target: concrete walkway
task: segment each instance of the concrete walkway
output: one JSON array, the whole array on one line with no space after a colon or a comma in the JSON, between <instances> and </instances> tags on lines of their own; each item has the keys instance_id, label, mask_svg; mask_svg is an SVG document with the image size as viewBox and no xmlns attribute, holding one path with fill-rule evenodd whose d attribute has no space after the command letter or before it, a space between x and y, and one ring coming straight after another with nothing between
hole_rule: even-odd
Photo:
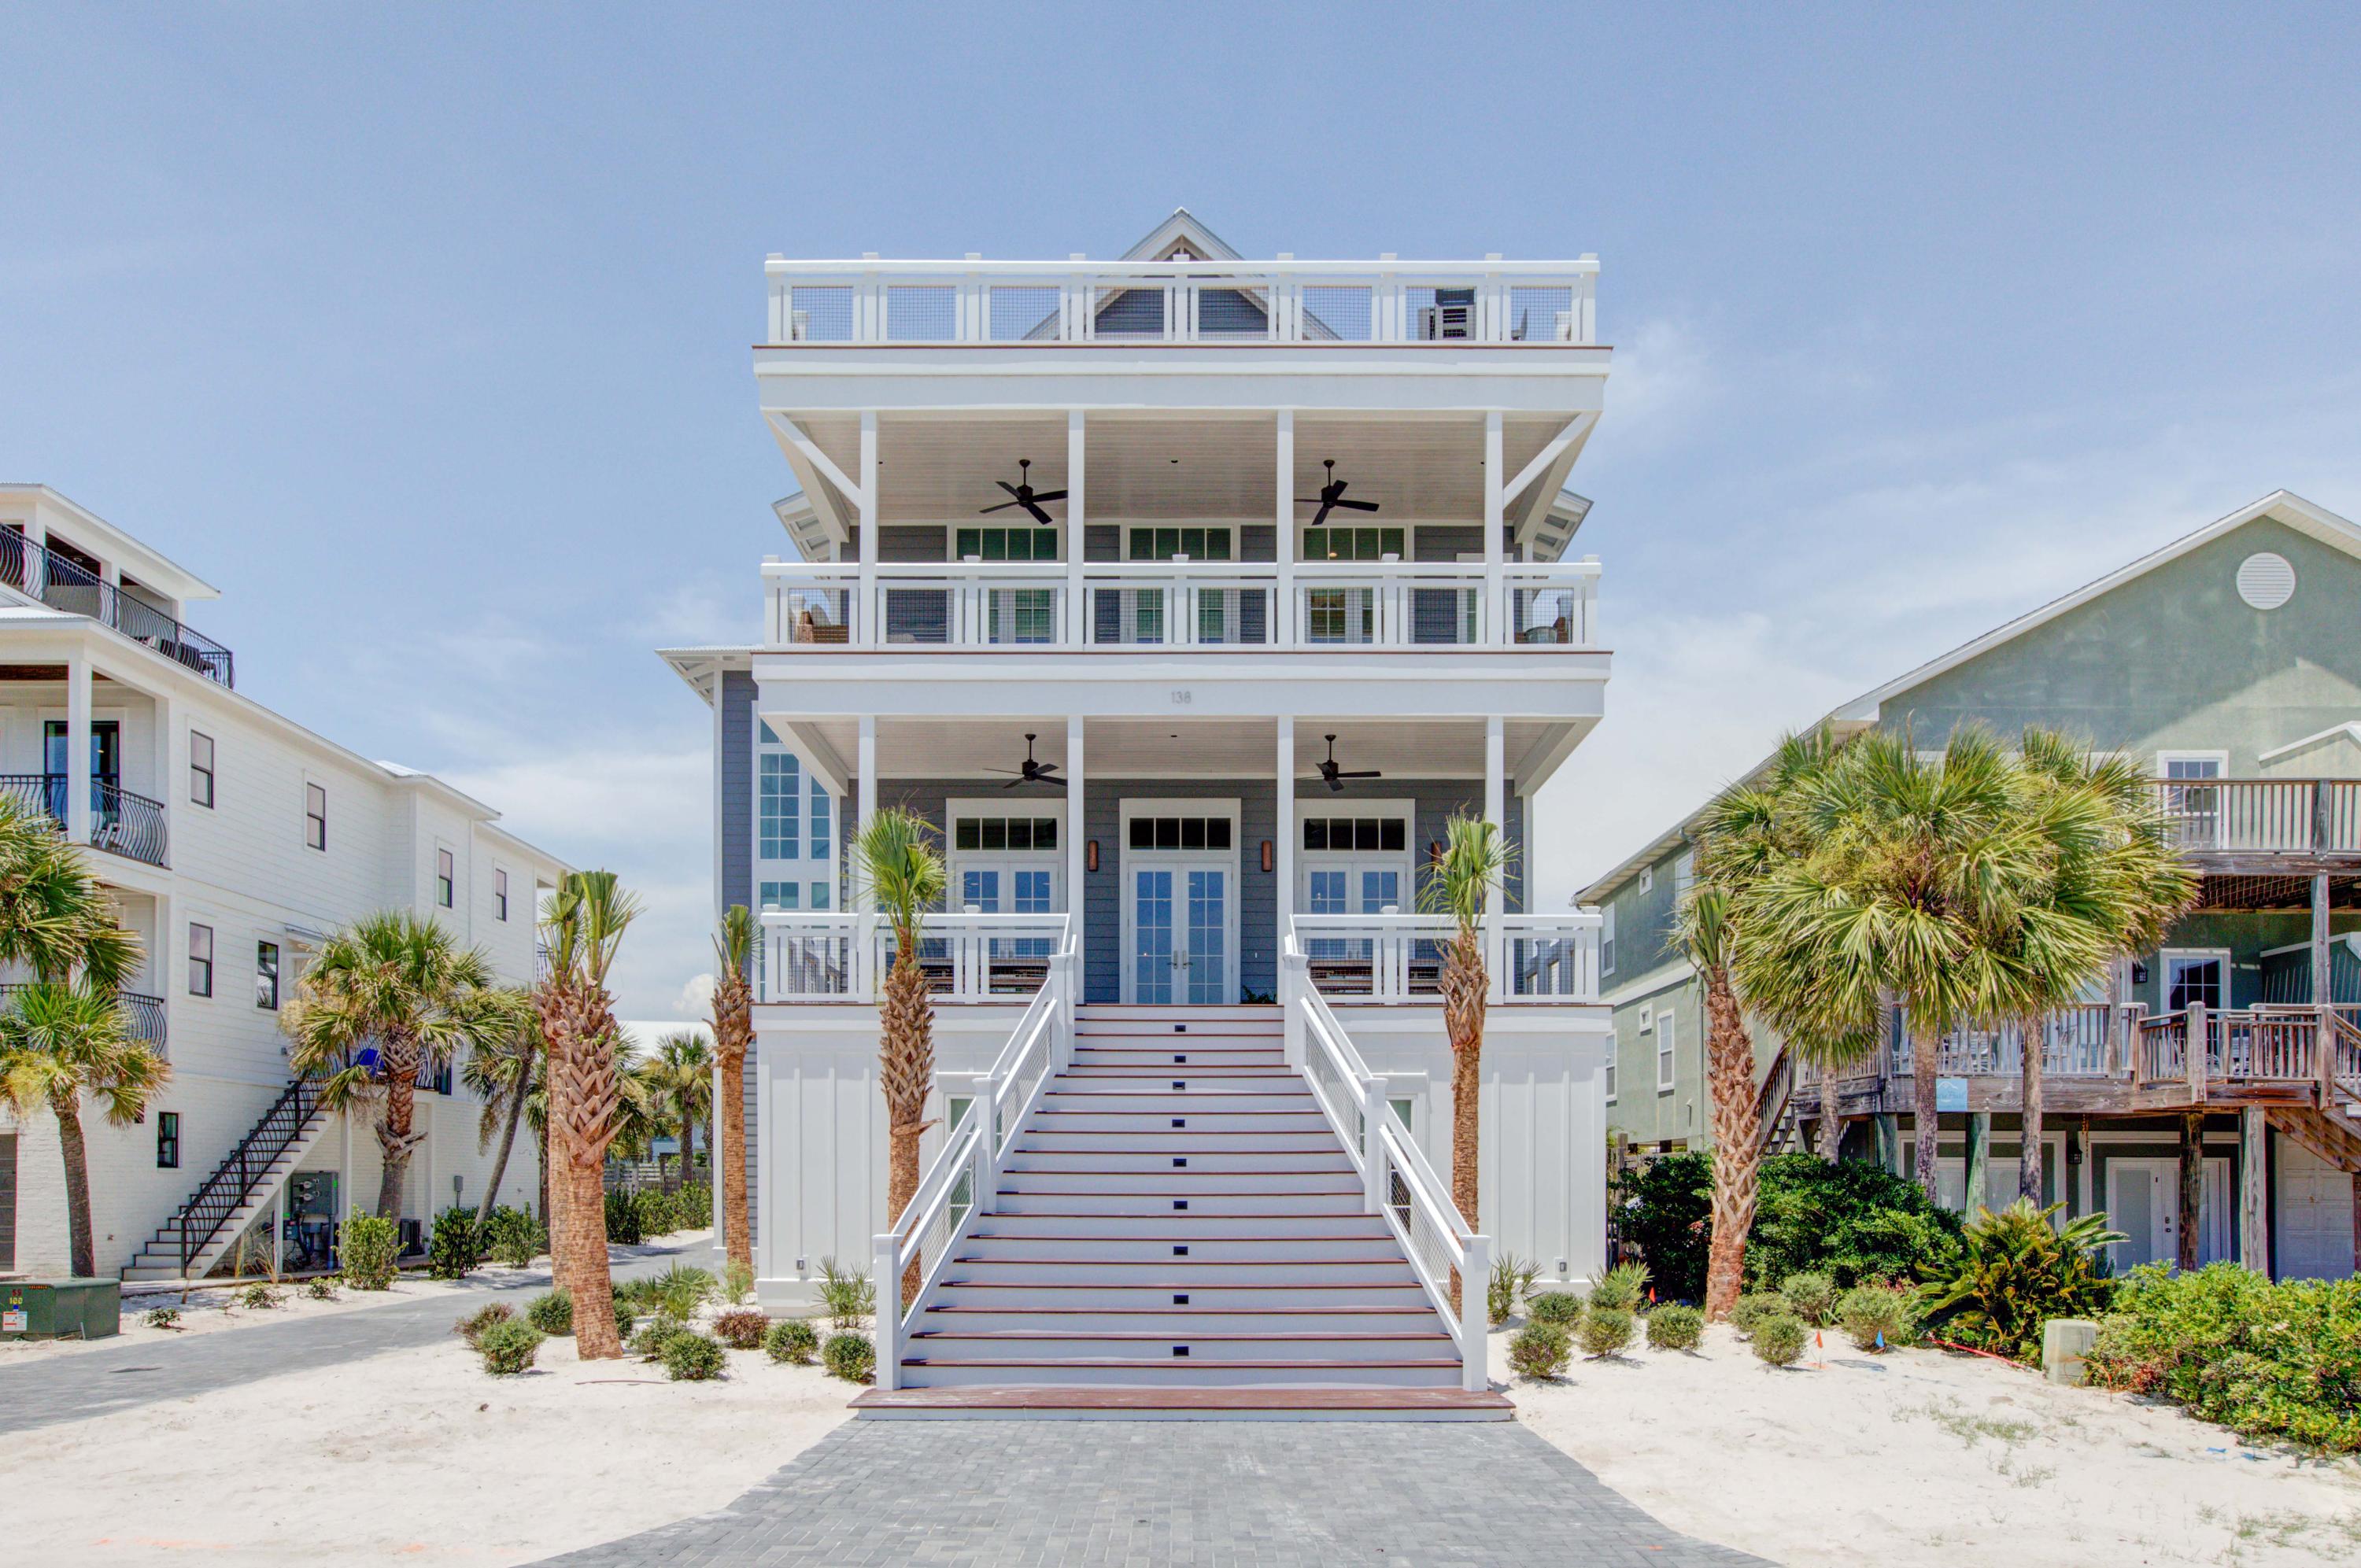
<instances>
[{"instance_id":1,"label":"concrete walkway","mask_svg":"<svg viewBox=\"0 0 2361 1568\"><path fill-rule=\"evenodd\" d=\"M1593 1568L1735 1568L1764 1560L1677 1535L1603 1486L1587 1470L1519 1424L942 1421L852 1421L726 1509L551 1561L572 1568L679 1564L1196 1565L1202 1568L1380 1563L1400 1568L1550 1562Z\"/></svg>"},{"instance_id":2,"label":"concrete walkway","mask_svg":"<svg viewBox=\"0 0 2361 1568\"><path fill-rule=\"evenodd\" d=\"M471 1277L459 1293L212 1332L175 1343L124 1343L16 1365L0 1364L0 1434L83 1420L163 1400L180 1399L285 1373L320 1368L392 1351L436 1343L449 1335L455 1320L482 1301L506 1299L515 1303L550 1288L547 1271L500 1284ZM661 1272L679 1262L721 1271L722 1254L703 1237L680 1245L613 1249L613 1273L620 1278Z\"/></svg>"}]
</instances>

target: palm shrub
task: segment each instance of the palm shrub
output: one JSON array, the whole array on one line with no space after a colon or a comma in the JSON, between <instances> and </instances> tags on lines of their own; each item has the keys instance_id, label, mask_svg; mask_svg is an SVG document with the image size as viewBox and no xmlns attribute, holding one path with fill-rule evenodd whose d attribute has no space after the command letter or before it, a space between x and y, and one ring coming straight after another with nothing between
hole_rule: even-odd
<instances>
[{"instance_id":1,"label":"palm shrub","mask_svg":"<svg viewBox=\"0 0 2361 1568\"><path fill-rule=\"evenodd\" d=\"M480 1264L482 1245L474 1212L456 1206L436 1217L429 1245L429 1274L436 1279L458 1279L474 1271Z\"/></svg>"},{"instance_id":2,"label":"palm shrub","mask_svg":"<svg viewBox=\"0 0 2361 1568\"><path fill-rule=\"evenodd\" d=\"M1468 1228L1478 1232L1481 1058L1489 985L1480 930L1488 899L1505 892L1505 880L1516 858L1499 824L1460 811L1447 819L1441 853L1426 863L1416 902L1422 912L1448 916L1454 931L1444 949L1438 985L1453 1065L1452 1200ZM1505 1322L1514 1300L1507 1309L1491 1311L1492 1323ZM1455 1270L1450 1288L1454 1303L1463 1299Z\"/></svg>"},{"instance_id":3,"label":"palm shrub","mask_svg":"<svg viewBox=\"0 0 2361 1568\"><path fill-rule=\"evenodd\" d=\"M1562 1374L1570 1362L1572 1347L1568 1331L1562 1325L1542 1322L1530 1322L1510 1338L1507 1353L1510 1365L1519 1376L1534 1380L1554 1379Z\"/></svg>"},{"instance_id":4,"label":"palm shrub","mask_svg":"<svg viewBox=\"0 0 2361 1568\"><path fill-rule=\"evenodd\" d=\"M1831 1164L1808 1155L1794 1154L1767 1158L1761 1166L1757 1215L1746 1258L1751 1283L1759 1290L1799 1273L1827 1274L1841 1288L1872 1279L1916 1277L1927 1268L1942 1268L1957 1252L1961 1222L1958 1215L1930 1201L1917 1184L1868 1161L1850 1160Z\"/></svg>"},{"instance_id":5,"label":"palm shrub","mask_svg":"<svg viewBox=\"0 0 2361 1568\"><path fill-rule=\"evenodd\" d=\"M1870 1352L1909 1343L1915 1337L1917 1320L1916 1293L1903 1287L1881 1283L1870 1283L1855 1287L1839 1297L1835 1306L1835 1321L1856 1348Z\"/></svg>"},{"instance_id":6,"label":"palm shrub","mask_svg":"<svg viewBox=\"0 0 2361 1568\"><path fill-rule=\"evenodd\" d=\"M1833 1278L1824 1273L1804 1272L1790 1276L1780 1284L1778 1291L1795 1315L1808 1325L1824 1328L1830 1320L1839 1293Z\"/></svg>"},{"instance_id":7,"label":"palm shrub","mask_svg":"<svg viewBox=\"0 0 2361 1568\"><path fill-rule=\"evenodd\" d=\"M880 1012L880 1082L889 1127L887 1222L895 1225L917 1191L920 1178L919 1144L934 1073L933 1012L925 974L920 965L921 927L925 912L940 906L946 889L946 866L934 827L911 809L886 806L862 822L850 848L858 877L873 906L884 915L893 932L894 961L877 994ZM919 1289L924 1260L914 1255L900 1287L903 1301L915 1300Z\"/></svg>"},{"instance_id":8,"label":"palm shrub","mask_svg":"<svg viewBox=\"0 0 2361 1568\"><path fill-rule=\"evenodd\" d=\"M2061 1203L2041 1210L2021 1198L2002 1212L1984 1211L1965 1227L1960 1256L1949 1268L1929 1273L1920 1303L1928 1320L1938 1320L1947 1334L1964 1343L2024 1360L2037 1359L2043 1321L2051 1318L2097 1318L2111 1306L2116 1287L2104 1272L2103 1249L2125 1238L2107 1229L2104 1214L2085 1215L2053 1229Z\"/></svg>"},{"instance_id":9,"label":"palm shrub","mask_svg":"<svg viewBox=\"0 0 2361 1568\"><path fill-rule=\"evenodd\" d=\"M1539 1275L1538 1264L1504 1251L1494 1260L1487 1286L1487 1310L1488 1325L1498 1328L1513 1314L1517 1302Z\"/></svg>"},{"instance_id":10,"label":"palm shrub","mask_svg":"<svg viewBox=\"0 0 2361 1568\"><path fill-rule=\"evenodd\" d=\"M1569 1326L1579 1320L1584 1310L1584 1302L1580 1298L1565 1292L1547 1292L1529 1298L1526 1303L1527 1318L1533 1322L1553 1323L1563 1327Z\"/></svg>"},{"instance_id":11,"label":"palm shrub","mask_svg":"<svg viewBox=\"0 0 2361 1568\"><path fill-rule=\"evenodd\" d=\"M1648 1313L1645 1319L1647 1343L1651 1349L1667 1351L1694 1351L1701 1342L1704 1316L1698 1308L1677 1304L1666 1304L1656 1308Z\"/></svg>"},{"instance_id":12,"label":"palm shrub","mask_svg":"<svg viewBox=\"0 0 2361 1568\"><path fill-rule=\"evenodd\" d=\"M1607 1268L1593 1276L1587 1298L1589 1307L1637 1311L1649 1282L1649 1270L1643 1263L1627 1263Z\"/></svg>"},{"instance_id":13,"label":"palm shrub","mask_svg":"<svg viewBox=\"0 0 2361 1568\"><path fill-rule=\"evenodd\" d=\"M787 1318L773 1323L764 1337L764 1348L769 1359L775 1363L807 1365L812 1363L820 1341L817 1330L810 1321L799 1318Z\"/></svg>"},{"instance_id":14,"label":"palm shrub","mask_svg":"<svg viewBox=\"0 0 2361 1568\"><path fill-rule=\"evenodd\" d=\"M684 1330L672 1335L664 1344L660 1357L669 1378L675 1381L712 1379L722 1376L726 1365L726 1357L721 1343L708 1335Z\"/></svg>"},{"instance_id":15,"label":"palm shrub","mask_svg":"<svg viewBox=\"0 0 2361 1568\"><path fill-rule=\"evenodd\" d=\"M675 1264L646 1285L646 1299L654 1309L685 1321L693 1316L698 1308L718 1290L718 1283L710 1271L697 1266Z\"/></svg>"},{"instance_id":16,"label":"palm shrub","mask_svg":"<svg viewBox=\"0 0 2361 1568\"><path fill-rule=\"evenodd\" d=\"M341 1275L348 1288L379 1291L389 1289L396 1274L400 1242L397 1223L382 1216L355 1212L344 1223L337 1245Z\"/></svg>"},{"instance_id":17,"label":"palm shrub","mask_svg":"<svg viewBox=\"0 0 2361 1568\"><path fill-rule=\"evenodd\" d=\"M1741 1335L1751 1335L1763 1319L1772 1316L1793 1314L1784 1297L1774 1292L1758 1291L1742 1295L1732 1309L1728 1321Z\"/></svg>"},{"instance_id":18,"label":"palm shrub","mask_svg":"<svg viewBox=\"0 0 2361 1568\"><path fill-rule=\"evenodd\" d=\"M873 1379L875 1364L874 1345L866 1334L843 1330L830 1334L821 1347L821 1360L829 1374L849 1382L868 1383Z\"/></svg>"},{"instance_id":19,"label":"palm shrub","mask_svg":"<svg viewBox=\"0 0 2361 1568\"><path fill-rule=\"evenodd\" d=\"M752 1264L731 1257L725 1266L722 1277L725 1299L733 1305L742 1301L754 1289L755 1277Z\"/></svg>"},{"instance_id":20,"label":"palm shrub","mask_svg":"<svg viewBox=\"0 0 2361 1568\"><path fill-rule=\"evenodd\" d=\"M556 1337L570 1336L574 1331L573 1303L569 1292L561 1288L537 1297L527 1305L525 1319L534 1329L544 1334Z\"/></svg>"},{"instance_id":21,"label":"palm shrub","mask_svg":"<svg viewBox=\"0 0 2361 1568\"><path fill-rule=\"evenodd\" d=\"M714 1320L713 1332L723 1343L735 1349L751 1350L762 1346L769 1326L769 1319L758 1310L730 1310L719 1313Z\"/></svg>"},{"instance_id":22,"label":"palm shrub","mask_svg":"<svg viewBox=\"0 0 2361 1568\"><path fill-rule=\"evenodd\" d=\"M1787 1367L1799 1359L1807 1342L1809 1331L1800 1320L1786 1311L1773 1311L1756 1321L1750 1336L1752 1350L1758 1358L1772 1365Z\"/></svg>"},{"instance_id":23,"label":"palm shrub","mask_svg":"<svg viewBox=\"0 0 2361 1568\"><path fill-rule=\"evenodd\" d=\"M453 1332L464 1339L471 1348L480 1348L480 1341L484 1333L497 1324L517 1321L517 1313L509 1303L494 1301L484 1305L456 1320Z\"/></svg>"},{"instance_id":24,"label":"palm shrub","mask_svg":"<svg viewBox=\"0 0 2361 1568\"><path fill-rule=\"evenodd\" d=\"M821 1301L839 1332L853 1332L874 1315L876 1301L875 1285L867 1276L841 1269L831 1255L821 1258L822 1277L818 1288Z\"/></svg>"},{"instance_id":25,"label":"palm shrub","mask_svg":"<svg viewBox=\"0 0 2361 1568\"><path fill-rule=\"evenodd\" d=\"M1704 1297L1709 1248L1713 1183L1711 1157L1705 1153L1682 1153L1657 1157L1613 1175L1609 1201L1615 1205L1617 1234L1621 1241L1637 1249L1646 1263L1661 1294L1675 1299L1698 1300Z\"/></svg>"},{"instance_id":26,"label":"palm shrub","mask_svg":"<svg viewBox=\"0 0 2361 1568\"><path fill-rule=\"evenodd\" d=\"M1583 1315L1578 1331L1584 1350L1594 1359L1602 1359L1618 1354L1629 1344L1634 1333L1636 1318L1630 1309L1598 1305L1594 1302Z\"/></svg>"},{"instance_id":27,"label":"palm shrub","mask_svg":"<svg viewBox=\"0 0 2361 1568\"><path fill-rule=\"evenodd\" d=\"M517 1375L532 1368L544 1335L526 1321L509 1320L489 1325L474 1343L487 1372L495 1376Z\"/></svg>"}]
</instances>

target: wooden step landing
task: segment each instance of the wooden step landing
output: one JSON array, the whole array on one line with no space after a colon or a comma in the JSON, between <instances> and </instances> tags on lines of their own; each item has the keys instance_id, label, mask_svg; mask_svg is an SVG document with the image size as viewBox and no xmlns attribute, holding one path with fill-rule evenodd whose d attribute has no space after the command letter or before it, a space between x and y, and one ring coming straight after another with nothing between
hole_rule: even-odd
<instances>
[{"instance_id":1,"label":"wooden step landing","mask_svg":"<svg viewBox=\"0 0 2361 1568\"><path fill-rule=\"evenodd\" d=\"M1297 1388L1119 1387L1007 1386L935 1387L864 1391L851 1405L864 1419L935 1419L966 1417L1103 1420L1505 1420L1513 1418L1513 1404L1500 1392L1413 1387Z\"/></svg>"}]
</instances>

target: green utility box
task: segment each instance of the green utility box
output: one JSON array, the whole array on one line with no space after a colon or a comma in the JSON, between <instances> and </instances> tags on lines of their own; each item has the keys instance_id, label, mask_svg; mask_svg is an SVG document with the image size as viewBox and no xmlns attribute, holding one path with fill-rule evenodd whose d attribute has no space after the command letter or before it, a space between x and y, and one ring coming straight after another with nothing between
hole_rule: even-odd
<instances>
[{"instance_id":1,"label":"green utility box","mask_svg":"<svg viewBox=\"0 0 2361 1568\"><path fill-rule=\"evenodd\" d=\"M120 1285L115 1279L73 1278L54 1280L21 1280L0 1283L0 1339L95 1339L113 1336L119 1332Z\"/></svg>"}]
</instances>

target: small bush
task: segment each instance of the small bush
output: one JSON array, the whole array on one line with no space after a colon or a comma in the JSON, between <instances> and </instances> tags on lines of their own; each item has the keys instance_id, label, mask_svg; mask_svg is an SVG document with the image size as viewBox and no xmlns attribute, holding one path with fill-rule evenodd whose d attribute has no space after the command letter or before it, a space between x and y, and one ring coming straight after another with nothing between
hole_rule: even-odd
<instances>
[{"instance_id":1,"label":"small bush","mask_svg":"<svg viewBox=\"0 0 2361 1568\"><path fill-rule=\"evenodd\" d=\"M1839 1293L1832 1277L1823 1273L1805 1272L1789 1276L1779 1287L1779 1291L1795 1316L1809 1325L1825 1327L1830 1320Z\"/></svg>"},{"instance_id":2,"label":"small bush","mask_svg":"<svg viewBox=\"0 0 2361 1568\"><path fill-rule=\"evenodd\" d=\"M1554 1379L1563 1373L1571 1360L1571 1343L1566 1329L1559 1325L1540 1321L1530 1322L1510 1338L1507 1354L1510 1368L1521 1376L1535 1380Z\"/></svg>"},{"instance_id":3,"label":"small bush","mask_svg":"<svg viewBox=\"0 0 2361 1568\"><path fill-rule=\"evenodd\" d=\"M529 1212L504 1204L494 1209L482 1229L479 1245L482 1254L510 1267L527 1267L547 1245L545 1231Z\"/></svg>"},{"instance_id":4,"label":"small bush","mask_svg":"<svg viewBox=\"0 0 2361 1568\"><path fill-rule=\"evenodd\" d=\"M773 1322L764 1337L764 1350L774 1363L810 1365L818 1347L818 1337L816 1328L807 1319L790 1318Z\"/></svg>"},{"instance_id":5,"label":"small bush","mask_svg":"<svg viewBox=\"0 0 2361 1568\"><path fill-rule=\"evenodd\" d=\"M159 1307L150 1310L144 1314L143 1321L148 1327L159 1330L178 1330L181 1311L178 1308Z\"/></svg>"},{"instance_id":6,"label":"small bush","mask_svg":"<svg viewBox=\"0 0 2361 1568\"><path fill-rule=\"evenodd\" d=\"M400 1246L399 1229L393 1221L378 1216L355 1212L343 1225L338 1245L342 1277L346 1287L359 1290L380 1291L389 1289L396 1274Z\"/></svg>"},{"instance_id":7,"label":"small bush","mask_svg":"<svg viewBox=\"0 0 2361 1568\"><path fill-rule=\"evenodd\" d=\"M530 1325L544 1335L558 1337L571 1336L573 1330L573 1310L570 1294L562 1288L535 1298L526 1308L525 1317Z\"/></svg>"},{"instance_id":8,"label":"small bush","mask_svg":"<svg viewBox=\"0 0 2361 1568\"><path fill-rule=\"evenodd\" d=\"M1584 1350L1596 1360L1617 1354L1630 1343L1635 1330L1635 1315L1627 1309L1593 1305L1585 1313L1578 1331Z\"/></svg>"},{"instance_id":9,"label":"small bush","mask_svg":"<svg viewBox=\"0 0 2361 1568\"><path fill-rule=\"evenodd\" d=\"M659 1312L629 1337L625 1344L630 1353L644 1360L653 1361L661 1358L666 1346L674 1337L692 1332L683 1321Z\"/></svg>"},{"instance_id":10,"label":"small bush","mask_svg":"<svg viewBox=\"0 0 2361 1568\"><path fill-rule=\"evenodd\" d=\"M2361 1279L2271 1281L2235 1264L2224 1261L2184 1275L2159 1265L2136 1268L2119 1287L2114 1312L2103 1319L2086 1369L2095 1384L2169 1398L2200 1418L2224 1424L2250 1442L2285 1441L2335 1453L2361 1449Z\"/></svg>"},{"instance_id":11,"label":"small bush","mask_svg":"<svg viewBox=\"0 0 2361 1568\"><path fill-rule=\"evenodd\" d=\"M714 1321L713 1332L722 1343L734 1349L750 1350L757 1348L762 1344L769 1326L769 1319L758 1310L730 1310L718 1314Z\"/></svg>"},{"instance_id":12,"label":"small bush","mask_svg":"<svg viewBox=\"0 0 2361 1568\"><path fill-rule=\"evenodd\" d=\"M724 1266L722 1288L726 1300L733 1305L742 1302L753 1289L755 1281L754 1270L748 1265L732 1259Z\"/></svg>"},{"instance_id":13,"label":"small bush","mask_svg":"<svg viewBox=\"0 0 2361 1568\"><path fill-rule=\"evenodd\" d=\"M310 1299L323 1301L333 1301L340 1299L334 1277L319 1276L310 1279L303 1288L303 1293Z\"/></svg>"},{"instance_id":14,"label":"small bush","mask_svg":"<svg viewBox=\"0 0 2361 1568\"><path fill-rule=\"evenodd\" d=\"M1584 1310L1582 1299L1569 1293L1548 1292L1527 1299L1526 1306L1527 1317L1532 1322L1554 1324L1566 1328L1580 1319Z\"/></svg>"},{"instance_id":15,"label":"small bush","mask_svg":"<svg viewBox=\"0 0 2361 1568\"><path fill-rule=\"evenodd\" d=\"M839 1332L851 1332L874 1314L876 1299L874 1285L866 1276L841 1270L831 1256L821 1258L822 1277L819 1287L820 1299Z\"/></svg>"},{"instance_id":16,"label":"small bush","mask_svg":"<svg viewBox=\"0 0 2361 1568\"><path fill-rule=\"evenodd\" d=\"M1651 1276L1645 1264L1627 1263L1606 1269L1593 1277L1587 1300L1589 1307L1633 1311L1639 1308Z\"/></svg>"},{"instance_id":17,"label":"small bush","mask_svg":"<svg viewBox=\"0 0 2361 1568\"><path fill-rule=\"evenodd\" d=\"M1790 1365L1801 1357L1809 1331L1800 1320L1786 1311L1773 1311L1757 1320L1751 1334L1753 1353L1765 1363L1779 1366Z\"/></svg>"},{"instance_id":18,"label":"small bush","mask_svg":"<svg viewBox=\"0 0 2361 1568\"><path fill-rule=\"evenodd\" d=\"M237 1293L239 1304L246 1308L255 1310L271 1310L282 1305L286 1293L267 1281L258 1281L243 1287Z\"/></svg>"},{"instance_id":19,"label":"small bush","mask_svg":"<svg viewBox=\"0 0 2361 1568\"><path fill-rule=\"evenodd\" d=\"M472 1211L456 1207L445 1211L434 1220L428 1250L428 1273L436 1279L458 1279L471 1273L479 1266L481 1243Z\"/></svg>"},{"instance_id":20,"label":"small bush","mask_svg":"<svg viewBox=\"0 0 2361 1568\"><path fill-rule=\"evenodd\" d=\"M1731 1325L1741 1336L1751 1335L1759 1321L1767 1315L1793 1315L1784 1298L1774 1292L1751 1292L1741 1296L1732 1308L1729 1319Z\"/></svg>"},{"instance_id":21,"label":"small bush","mask_svg":"<svg viewBox=\"0 0 2361 1568\"><path fill-rule=\"evenodd\" d=\"M506 1303L498 1301L486 1304L456 1320L453 1332L464 1338L470 1346L479 1348L482 1336L489 1329L500 1323L517 1321L517 1315L513 1308Z\"/></svg>"},{"instance_id":22,"label":"small bush","mask_svg":"<svg viewBox=\"0 0 2361 1568\"><path fill-rule=\"evenodd\" d=\"M1539 1271L1537 1264L1504 1251L1493 1263L1487 1288L1488 1321L1494 1327L1504 1323L1513 1312L1517 1301L1530 1288Z\"/></svg>"},{"instance_id":23,"label":"small bush","mask_svg":"<svg viewBox=\"0 0 2361 1568\"><path fill-rule=\"evenodd\" d=\"M1856 1349L1872 1352L1899 1344L1906 1344L1915 1338L1917 1314L1915 1293L1903 1287L1874 1283L1860 1285L1843 1294L1836 1304L1834 1319Z\"/></svg>"},{"instance_id":24,"label":"small bush","mask_svg":"<svg viewBox=\"0 0 2361 1568\"><path fill-rule=\"evenodd\" d=\"M528 1322L511 1319L489 1325L474 1343L487 1372L497 1376L521 1374L533 1366L544 1335Z\"/></svg>"},{"instance_id":25,"label":"small bush","mask_svg":"<svg viewBox=\"0 0 2361 1568\"><path fill-rule=\"evenodd\" d=\"M726 1365L726 1357L722 1343L709 1336L684 1330L674 1333L665 1343L660 1356L669 1378L675 1381L712 1379L722 1376Z\"/></svg>"},{"instance_id":26,"label":"small bush","mask_svg":"<svg viewBox=\"0 0 2361 1568\"><path fill-rule=\"evenodd\" d=\"M875 1348L867 1335L851 1332L840 1332L829 1335L822 1347L820 1359L830 1375L850 1382L865 1384L873 1381L875 1363Z\"/></svg>"},{"instance_id":27,"label":"small bush","mask_svg":"<svg viewBox=\"0 0 2361 1568\"><path fill-rule=\"evenodd\" d=\"M1647 1342L1651 1349L1668 1351L1693 1351L1700 1344L1704 1323L1702 1311L1697 1308L1675 1304L1666 1304L1653 1309L1645 1319Z\"/></svg>"},{"instance_id":28,"label":"small bush","mask_svg":"<svg viewBox=\"0 0 2361 1568\"><path fill-rule=\"evenodd\" d=\"M636 1194L626 1191L607 1192L604 1201L606 1238L610 1245L639 1245L643 1240L642 1211Z\"/></svg>"}]
</instances>

